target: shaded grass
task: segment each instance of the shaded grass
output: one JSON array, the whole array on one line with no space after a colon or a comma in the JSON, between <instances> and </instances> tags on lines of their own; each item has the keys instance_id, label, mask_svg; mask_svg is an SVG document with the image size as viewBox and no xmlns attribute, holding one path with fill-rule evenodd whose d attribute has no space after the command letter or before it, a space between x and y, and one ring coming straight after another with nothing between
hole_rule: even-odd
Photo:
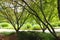
<instances>
[{"instance_id":1,"label":"shaded grass","mask_svg":"<svg viewBox=\"0 0 60 40\"><path fill-rule=\"evenodd\" d=\"M23 32L19 32L19 36L20 40L55 40L55 39L51 34L47 33L35 32L27 32L21 31ZM15 32L4 32L2 33L1 34L8 36L15 34Z\"/></svg>"},{"instance_id":2,"label":"shaded grass","mask_svg":"<svg viewBox=\"0 0 60 40\"><path fill-rule=\"evenodd\" d=\"M1 32L0 34L2 34L6 36L9 36L15 34L15 32Z\"/></svg>"},{"instance_id":3,"label":"shaded grass","mask_svg":"<svg viewBox=\"0 0 60 40\"><path fill-rule=\"evenodd\" d=\"M55 40L55 38L50 34L46 33L34 32L20 32L20 36L21 40L26 40L24 39L33 40Z\"/></svg>"}]
</instances>

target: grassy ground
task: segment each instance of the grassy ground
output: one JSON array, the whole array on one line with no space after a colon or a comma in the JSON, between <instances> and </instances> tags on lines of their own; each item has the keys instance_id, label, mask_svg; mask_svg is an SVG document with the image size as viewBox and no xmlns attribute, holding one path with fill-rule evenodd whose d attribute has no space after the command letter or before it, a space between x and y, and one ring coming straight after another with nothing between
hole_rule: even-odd
<instances>
[{"instance_id":1,"label":"grassy ground","mask_svg":"<svg viewBox=\"0 0 60 40\"><path fill-rule=\"evenodd\" d=\"M34 32L20 32L19 36L20 38L20 40L55 40L53 36L50 34L46 33ZM4 36L10 39L7 40L15 40L17 38L16 35L13 35L16 33L12 32L2 32L4 33L0 33L1 34L6 35ZM9 37L10 37L11 38L9 38Z\"/></svg>"}]
</instances>

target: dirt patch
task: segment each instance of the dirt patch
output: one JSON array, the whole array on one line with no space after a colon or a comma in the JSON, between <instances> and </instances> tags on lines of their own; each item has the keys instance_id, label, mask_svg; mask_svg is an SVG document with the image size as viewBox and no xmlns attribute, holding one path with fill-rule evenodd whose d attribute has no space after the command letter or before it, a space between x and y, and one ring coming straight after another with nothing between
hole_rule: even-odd
<instances>
[{"instance_id":1,"label":"dirt patch","mask_svg":"<svg viewBox=\"0 0 60 40\"><path fill-rule=\"evenodd\" d=\"M2 34L0 34L0 40L17 40L17 38L16 34L10 35L11 36L6 36Z\"/></svg>"}]
</instances>

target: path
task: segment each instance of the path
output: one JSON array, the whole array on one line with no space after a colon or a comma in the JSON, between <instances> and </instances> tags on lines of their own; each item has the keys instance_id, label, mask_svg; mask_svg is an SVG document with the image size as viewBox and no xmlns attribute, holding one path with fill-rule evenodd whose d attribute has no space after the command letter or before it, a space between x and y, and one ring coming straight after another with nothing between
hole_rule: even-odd
<instances>
[{"instance_id":1,"label":"path","mask_svg":"<svg viewBox=\"0 0 60 40\"><path fill-rule=\"evenodd\" d=\"M0 32L15 32L15 30L9 29L0 29ZM19 30L22 31L31 31L42 32L42 30ZM53 29L57 32L60 32L60 29ZM49 33L49 31L47 30L44 32Z\"/></svg>"}]
</instances>

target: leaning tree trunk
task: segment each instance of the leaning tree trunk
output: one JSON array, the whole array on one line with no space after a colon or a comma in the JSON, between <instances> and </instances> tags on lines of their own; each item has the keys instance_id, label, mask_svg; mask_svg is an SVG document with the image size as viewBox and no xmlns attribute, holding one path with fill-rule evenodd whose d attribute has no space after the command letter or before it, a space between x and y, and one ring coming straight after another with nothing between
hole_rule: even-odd
<instances>
[{"instance_id":1,"label":"leaning tree trunk","mask_svg":"<svg viewBox=\"0 0 60 40\"><path fill-rule=\"evenodd\" d=\"M58 7L58 14L60 20L60 0L57 1Z\"/></svg>"},{"instance_id":2,"label":"leaning tree trunk","mask_svg":"<svg viewBox=\"0 0 60 40\"><path fill-rule=\"evenodd\" d=\"M57 0L58 9L57 7L58 11L58 16L60 21L60 0ZM55 40L60 40L60 37L59 37Z\"/></svg>"}]
</instances>

